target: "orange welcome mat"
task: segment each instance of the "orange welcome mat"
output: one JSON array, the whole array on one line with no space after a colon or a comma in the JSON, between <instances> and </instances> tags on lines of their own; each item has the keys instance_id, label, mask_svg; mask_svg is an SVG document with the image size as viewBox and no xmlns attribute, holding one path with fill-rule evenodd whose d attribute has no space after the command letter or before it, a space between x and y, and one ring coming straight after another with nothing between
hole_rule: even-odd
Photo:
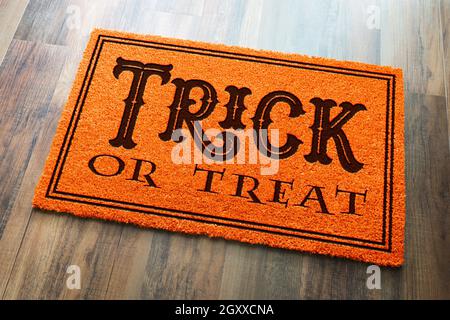
<instances>
[{"instance_id":1,"label":"orange welcome mat","mask_svg":"<svg viewBox=\"0 0 450 320\"><path fill-rule=\"evenodd\" d=\"M142 227L205 235L276 247L349 258L382 265L397 266L402 265L405 220L403 83L401 70L389 67L228 46L95 29L91 36L58 127L44 171L35 192L33 207L76 215L134 224Z\"/></svg>"}]
</instances>

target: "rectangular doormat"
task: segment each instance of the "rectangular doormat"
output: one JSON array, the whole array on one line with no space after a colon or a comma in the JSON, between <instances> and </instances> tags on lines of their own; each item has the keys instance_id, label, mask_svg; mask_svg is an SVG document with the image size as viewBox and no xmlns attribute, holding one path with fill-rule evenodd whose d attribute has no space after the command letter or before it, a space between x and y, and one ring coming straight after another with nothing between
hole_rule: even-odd
<instances>
[{"instance_id":1,"label":"rectangular doormat","mask_svg":"<svg viewBox=\"0 0 450 320\"><path fill-rule=\"evenodd\" d=\"M58 127L43 174L35 192L33 207L87 217L116 221L151 228L230 239L249 243L349 258L382 265L397 266L402 265L405 215L403 82L401 69L290 54L255 50L236 47L95 29L91 36Z\"/></svg>"}]
</instances>

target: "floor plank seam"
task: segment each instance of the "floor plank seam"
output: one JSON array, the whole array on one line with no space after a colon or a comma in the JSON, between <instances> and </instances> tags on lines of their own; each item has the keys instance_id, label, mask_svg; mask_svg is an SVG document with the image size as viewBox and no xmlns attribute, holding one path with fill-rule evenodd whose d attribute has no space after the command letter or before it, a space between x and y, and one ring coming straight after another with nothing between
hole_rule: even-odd
<instances>
[{"instance_id":1,"label":"floor plank seam","mask_svg":"<svg viewBox=\"0 0 450 320\"><path fill-rule=\"evenodd\" d=\"M14 271L16 266L17 258L20 252L29 227L32 215L33 215L34 209L30 208L30 214L28 218L24 233L23 234L20 244L16 252L14 259L14 261L10 270L8 278L5 285L4 290L2 294L2 300L5 300L5 297L8 290L9 285L13 272Z\"/></svg>"},{"instance_id":2,"label":"floor plank seam","mask_svg":"<svg viewBox=\"0 0 450 320\"><path fill-rule=\"evenodd\" d=\"M119 250L122 237L124 230L124 226L121 226L121 229L119 239L116 248L113 261L111 268L111 272L110 272L107 284L104 298L107 298L110 286L110 284L116 263L117 258L117 254Z\"/></svg>"}]
</instances>

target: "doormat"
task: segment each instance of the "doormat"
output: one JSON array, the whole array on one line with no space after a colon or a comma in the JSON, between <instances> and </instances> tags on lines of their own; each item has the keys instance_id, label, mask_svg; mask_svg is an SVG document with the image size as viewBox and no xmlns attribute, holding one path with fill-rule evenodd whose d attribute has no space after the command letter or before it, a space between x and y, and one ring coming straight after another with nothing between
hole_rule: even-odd
<instances>
[{"instance_id":1,"label":"doormat","mask_svg":"<svg viewBox=\"0 0 450 320\"><path fill-rule=\"evenodd\" d=\"M248 243L349 258L381 265L398 266L402 264L405 215L404 170L403 83L401 70L388 67L190 41L132 34L98 29L93 31L60 121L43 174L35 192L33 207L87 217L129 223L144 227L230 239Z\"/></svg>"}]
</instances>

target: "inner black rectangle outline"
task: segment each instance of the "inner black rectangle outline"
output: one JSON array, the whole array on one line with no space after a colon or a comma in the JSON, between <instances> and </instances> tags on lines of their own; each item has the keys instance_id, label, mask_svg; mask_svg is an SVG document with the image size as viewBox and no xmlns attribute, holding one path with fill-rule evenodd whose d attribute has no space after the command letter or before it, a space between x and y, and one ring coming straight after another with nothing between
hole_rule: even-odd
<instances>
[{"instance_id":1,"label":"inner black rectangle outline","mask_svg":"<svg viewBox=\"0 0 450 320\"><path fill-rule=\"evenodd\" d=\"M260 232L273 233L291 237L298 237L312 240L365 248L382 251L391 252L392 234L393 158L395 99L395 74L387 74L340 67L324 66L301 62L260 56L249 55L209 49L190 47L171 44L101 35L99 35L92 54L69 124L47 191L46 197L60 200L76 202L125 210L180 219L190 220L208 224L224 225L230 227L252 230ZM382 242L328 234L279 226L275 226L254 222L208 215L204 214L146 205L126 202L58 191L57 187L79 119L101 51L105 42L139 46L144 47L202 55L268 64L280 65L284 67L290 67L364 77L374 78L387 81L387 89L386 132L384 185L383 218L383 238ZM67 147L59 170L56 182L53 189L53 193L57 194L129 205L160 210L209 218L266 227L306 233L380 245L386 246L387 177L388 161L390 157L390 171L389 235L388 248L382 248L320 238L315 238L302 235L298 235L263 229L258 229L245 226L214 222L188 217L183 217L126 207L116 206L68 198L58 197L50 194L57 169L60 163L62 154L67 143ZM389 109L391 85L392 79L392 96L391 145L391 156L388 157L389 147L388 137L389 125ZM89 81L81 104L77 113L78 106L89 75ZM77 116L73 130L68 143L67 138L71 130L75 115ZM90 72L92 61L96 57L92 71ZM351 73L346 71L355 71L363 74ZM198 50L203 52L188 51L189 49ZM108 40L108 38L122 40L118 41ZM100 48L97 53L99 42ZM391 76L387 78L381 76ZM279 61L284 63L275 63ZM290 65L285 63L295 64Z\"/></svg>"}]
</instances>

